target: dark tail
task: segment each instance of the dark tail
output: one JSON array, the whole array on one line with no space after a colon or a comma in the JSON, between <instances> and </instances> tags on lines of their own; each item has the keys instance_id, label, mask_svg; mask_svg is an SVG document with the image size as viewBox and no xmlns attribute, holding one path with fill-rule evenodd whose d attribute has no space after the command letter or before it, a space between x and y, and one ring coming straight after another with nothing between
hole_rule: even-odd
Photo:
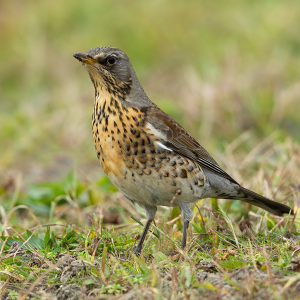
<instances>
[{"instance_id":1,"label":"dark tail","mask_svg":"<svg viewBox=\"0 0 300 300\"><path fill-rule=\"evenodd\" d=\"M238 193L239 195L235 198L240 200L259 207L271 213L276 215L281 216L284 214L289 214L294 215L294 212L292 208L284 204L277 202L265 197L258 194L241 186L239 187L238 188ZM239 198L240 193L241 194L243 195Z\"/></svg>"}]
</instances>

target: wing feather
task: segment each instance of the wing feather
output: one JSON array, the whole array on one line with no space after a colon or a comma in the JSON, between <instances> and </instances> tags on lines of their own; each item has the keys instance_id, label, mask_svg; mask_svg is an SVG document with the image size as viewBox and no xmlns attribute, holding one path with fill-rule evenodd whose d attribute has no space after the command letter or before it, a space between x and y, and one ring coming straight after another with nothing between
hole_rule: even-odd
<instances>
[{"instance_id":1,"label":"wing feather","mask_svg":"<svg viewBox=\"0 0 300 300\"><path fill-rule=\"evenodd\" d=\"M238 184L231 176L224 171L203 147L191 136L187 132L182 126L167 114L155 106L156 107L149 107L143 110L146 112L146 119L149 124L159 132L158 137L159 142L163 144L166 147L185 157L194 161L201 166L206 168L219 175L229 180L234 183ZM165 138L161 138L161 133Z\"/></svg>"}]
</instances>

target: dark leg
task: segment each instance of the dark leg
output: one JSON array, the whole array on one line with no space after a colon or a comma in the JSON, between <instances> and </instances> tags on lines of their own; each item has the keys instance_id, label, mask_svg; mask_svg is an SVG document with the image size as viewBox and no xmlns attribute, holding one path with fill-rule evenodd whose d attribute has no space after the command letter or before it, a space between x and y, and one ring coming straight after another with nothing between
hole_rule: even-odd
<instances>
[{"instance_id":1,"label":"dark leg","mask_svg":"<svg viewBox=\"0 0 300 300\"><path fill-rule=\"evenodd\" d=\"M181 248L184 249L186 245L187 234L187 230L189 226L189 221L187 220L185 221L184 222L184 226L183 235L182 244Z\"/></svg>"},{"instance_id":2,"label":"dark leg","mask_svg":"<svg viewBox=\"0 0 300 300\"><path fill-rule=\"evenodd\" d=\"M150 225L152 221L151 219L148 219L145 226L142 234L139 241L137 246L135 252L134 252L136 256L139 256L141 252L143 243L145 239L147 233L149 229Z\"/></svg>"}]
</instances>

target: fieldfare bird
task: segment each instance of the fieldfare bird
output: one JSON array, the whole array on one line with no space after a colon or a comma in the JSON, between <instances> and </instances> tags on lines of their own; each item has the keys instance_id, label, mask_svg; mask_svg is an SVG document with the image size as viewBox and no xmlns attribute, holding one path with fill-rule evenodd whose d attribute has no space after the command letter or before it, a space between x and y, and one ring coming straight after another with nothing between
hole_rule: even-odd
<instances>
[{"instance_id":1,"label":"fieldfare bird","mask_svg":"<svg viewBox=\"0 0 300 300\"><path fill-rule=\"evenodd\" d=\"M97 47L89 50L85 53L77 53L73 56L83 63L95 88L95 98L92 119L92 126L94 143L97 156L105 173L111 181L133 204L137 203L145 210L147 221L135 252L139 256L147 232L154 217L158 206L179 206L184 225L182 249L186 246L187 231L192 215L190 203L194 203L203 198L219 198L243 201L259 207L275 215L294 213L290 207L267 198L243 187L224 171L203 147L178 123L150 100L143 89L135 73L128 56L121 50L111 47Z\"/></svg>"}]
</instances>

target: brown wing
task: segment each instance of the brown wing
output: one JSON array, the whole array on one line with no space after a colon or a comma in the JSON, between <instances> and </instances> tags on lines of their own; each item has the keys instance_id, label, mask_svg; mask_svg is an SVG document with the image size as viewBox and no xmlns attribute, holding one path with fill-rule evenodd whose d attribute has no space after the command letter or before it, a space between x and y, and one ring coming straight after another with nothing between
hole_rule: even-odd
<instances>
[{"instance_id":1,"label":"brown wing","mask_svg":"<svg viewBox=\"0 0 300 300\"><path fill-rule=\"evenodd\" d=\"M141 108L146 114L146 122L148 122L156 129L166 135L166 140L159 140L162 144L179 154L198 163L201 166L208 169L217 174L229 180L234 183L238 184L233 178L224 171L203 147L191 136L187 132L182 126L167 114L158 108L159 107L153 106L155 107Z\"/></svg>"}]
</instances>

